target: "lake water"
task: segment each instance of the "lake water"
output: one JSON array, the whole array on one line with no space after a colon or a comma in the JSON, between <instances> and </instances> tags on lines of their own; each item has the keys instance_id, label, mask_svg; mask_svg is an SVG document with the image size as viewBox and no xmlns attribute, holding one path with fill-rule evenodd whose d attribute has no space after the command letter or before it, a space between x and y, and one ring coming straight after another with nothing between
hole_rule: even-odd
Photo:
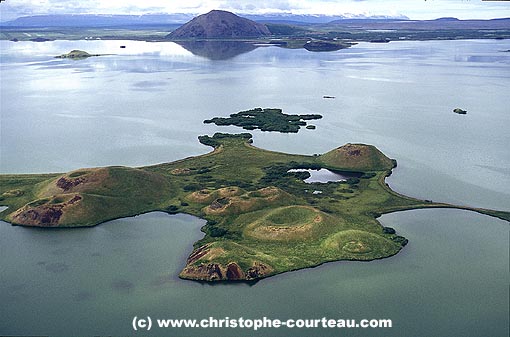
<instances>
[{"instance_id":1,"label":"lake water","mask_svg":"<svg viewBox=\"0 0 510 337\"><path fill-rule=\"evenodd\" d=\"M473 206L510 210L510 111L510 52L510 41L462 41L394 42L387 44L364 44L329 54L267 47L220 50L222 57L212 57L215 48L203 47L199 57L177 44L128 41L60 41L41 43L0 41L1 100L0 173L64 172L82 167L113 165L137 166L170 161L210 151L196 140L198 135L242 130L203 124L203 120L256 107L276 107L295 114L320 113L324 118L314 122L317 130L302 130L297 134L277 134L253 131L254 145L273 150L306 154L323 153L348 142L372 144L399 162L388 182L398 192L416 197ZM150 335L235 336L239 335L278 336L508 336L509 322L509 223L470 212L455 210L418 210L385 215L379 220L411 241L402 252L391 258L367 263L339 262L269 278L254 284L205 284L181 280L176 277L200 232L203 221L189 216L154 213L109 222L91 229L49 230L14 227L0 221L0 335L135 335L130 325L134 315L156 318L293 318L391 318L393 329L359 330L309 330L286 329L253 331L233 330L151 330ZM52 58L73 49L82 49L92 53L117 54L77 61ZM456 106L469 111L464 117L451 112ZM326 94L337 98L322 99Z\"/></svg>"},{"instance_id":2,"label":"lake water","mask_svg":"<svg viewBox=\"0 0 510 337\"><path fill-rule=\"evenodd\" d=\"M352 177L359 177L361 174L354 174L344 173L342 174L331 171L327 169L321 169L317 170L309 169L292 169L287 172L308 172L310 175L310 177L304 180L307 183L323 183L332 182L345 181Z\"/></svg>"}]
</instances>

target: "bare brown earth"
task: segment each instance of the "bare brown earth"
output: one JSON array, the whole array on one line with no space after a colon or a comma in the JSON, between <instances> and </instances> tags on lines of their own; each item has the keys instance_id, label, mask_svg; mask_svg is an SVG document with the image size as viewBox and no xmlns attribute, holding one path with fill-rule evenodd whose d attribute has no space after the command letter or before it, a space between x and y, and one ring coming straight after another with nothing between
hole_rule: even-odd
<instances>
[{"instance_id":1,"label":"bare brown earth","mask_svg":"<svg viewBox=\"0 0 510 337\"><path fill-rule=\"evenodd\" d=\"M272 267L259 261L253 261L253 264L244 270L235 262L230 262L226 264L216 263L203 263L196 265L195 263L200 259L206 258L211 252L210 244L207 244L196 249L190 256L187 261L187 265L179 275L182 278L207 281L217 281L221 280L228 281L253 280L265 277L272 273L274 271Z\"/></svg>"}]
</instances>

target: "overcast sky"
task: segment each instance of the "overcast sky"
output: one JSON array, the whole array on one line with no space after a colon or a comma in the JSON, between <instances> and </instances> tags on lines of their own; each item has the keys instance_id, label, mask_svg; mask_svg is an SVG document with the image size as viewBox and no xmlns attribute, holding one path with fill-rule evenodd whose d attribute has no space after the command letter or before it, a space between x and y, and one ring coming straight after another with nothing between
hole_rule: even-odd
<instances>
[{"instance_id":1,"label":"overcast sky","mask_svg":"<svg viewBox=\"0 0 510 337\"><path fill-rule=\"evenodd\" d=\"M434 19L440 17L456 17L462 19L484 19L510 17L510 1L454 0L95 0L4 0L0 4L1 21L11 20L20 16L47 14L132 14L136 15L150 13L186 13L201 14L213 9L220 9L229 10L239 14L279 13L283 12L298 14L346 14L396 15L400 14L405 15L412 19Z\"/></svg>"}]
</instances>

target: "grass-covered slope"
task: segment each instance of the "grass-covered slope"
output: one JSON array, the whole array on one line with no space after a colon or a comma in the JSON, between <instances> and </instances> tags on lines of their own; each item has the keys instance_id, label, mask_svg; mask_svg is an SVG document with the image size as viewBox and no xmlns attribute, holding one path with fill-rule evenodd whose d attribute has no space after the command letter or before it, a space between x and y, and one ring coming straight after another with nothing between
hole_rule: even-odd
<instances>
[{"instance_id":1,"label":"grass-covered slope","mask_svg":"<svg viewBox=\"0 0 510 337\"><path fill-rule=\"evenodd\" d=\"M158 207L161 202L176 194L167 178L160 175L142 170L123 167L109 167L107 168L82 169L41 181L28 190L26 186L22 189L23 193L16 198L4 197L16 189L11 189L3 192L4 200L12 201L16 207L25 202L27 203L8 214L5 219L15 224L30 226L51 227L66 227L95 225L110 219L134 215L152 210ZM2 177L2 186L6 178Z\"/></svg>"},{"instance_id":2,"label":"grass-covered slope","mask_svg":"<svg viewBox=\"0 0 510 337\"><path fill-rule=\"evenodd\" d=\"M349 143L328 152L321 156L321 161L324 165L334 167L340 167L346 170L357 171L383 171L392 169L396 164L396 162L387 157L375 147L371 145L359 144L351 144Z\"/></svg>"},{"instance_id":3,"label":"grass-covered slope","mask_svg":"<svg viewBox=\"0 0 510 337\"><path fill-rule=\"evenodd\" d=\"M211 153L174 162L141 168L113 167L77 170L66 174L36 175L0 175L0 204L9 207L0 214L2 219L17 225L48 227L92 226L108 220L157 210L172 213L187 213L206 219L207 223L202 229L206 236L195 244L180 278L210 281L225 280L253 280L292 270L316 266L325 262L340 260L370 260L384 258L398 253L408 241L390 228L383 228L376 219L380 214L402 210L430 207L454 207L472 210L510 221L510 213L428 202L407 197L392 191L383 180L390 172L395 163L373 146L348 144L320 156L299 156L262 150L251 146L251 134L230 135L200 136L200 142L215 147ZM306 184L299 172L288 172L292 168L322 168L340 171L357 171L359 177L340 182L321 184Z\"/></svg>"}]
</instances>

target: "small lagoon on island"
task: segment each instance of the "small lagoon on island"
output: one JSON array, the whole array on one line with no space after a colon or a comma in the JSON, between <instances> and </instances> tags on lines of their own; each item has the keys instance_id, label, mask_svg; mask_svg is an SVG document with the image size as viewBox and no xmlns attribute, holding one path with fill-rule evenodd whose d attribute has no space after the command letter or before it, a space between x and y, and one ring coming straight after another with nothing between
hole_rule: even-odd
<instances>
[{"instance_id":1,"label":"small lagoon on island","mask_svg":"<svg viewBox=\"0 0 510 337\"><path fill-rule=\"evenodd\" d=\"M350 178L358 178L362 175L360 174L344 172L341 173L332 171L327 169L292 169L287 172L307 172L309 175L309 177L303 180L307 183L322 183L335 182L346 181Z\"/></svg>"},{"instance_id":2,"label":"small lagoon on island","mask_svg":"<svg viewBox=\"0 0 510 337\"><path fill-rule=\"evenodd\" d=\"M386 182L397 192L417 198L510 211L509 95L510 65L509 40L408 41L379 44L363 43L338 52L318 53L269 47L246 49L216 57L196 55L175 43L113 41L56 41L40 43L0 41L1 98L0 173L42 173L71 171L77 168L116 165L140 166L172 161L212 150L198 143L197 136L217 132L244 132L239 127L206 125L203 120L257 107L281 108L291 114L321 114L323 118L314 122L316 130L301 129L296 135L252 131L255 147L290 153L321 154L349 142L372 144L399 163ZM393 329L320 329L320 336L507 336L509 332L509 222L462 210L430 209L385 214L378 220L410 241L398 255L374 262L334 262L261 280L256 283L210 284L181 280L177 276L206 222L195 217L154 212L130 218L114 220L92 228L48 229L17 227L0 221L0 334L89 335L140 335L131 328L132 317L204 319L208 317L302 319L393 319ZM196 329L152 330L143 335L202 336L310 336L310 329L279 329L253 331L229 329L201 330ZM77 61L52 58L74 49L109 55ZM464 117L451 112L457 105L469 111ZM317 178L321 183L333 178L322 174ZM326 93L336 99L322 99Z\"/></svg>"}]
</instances>

